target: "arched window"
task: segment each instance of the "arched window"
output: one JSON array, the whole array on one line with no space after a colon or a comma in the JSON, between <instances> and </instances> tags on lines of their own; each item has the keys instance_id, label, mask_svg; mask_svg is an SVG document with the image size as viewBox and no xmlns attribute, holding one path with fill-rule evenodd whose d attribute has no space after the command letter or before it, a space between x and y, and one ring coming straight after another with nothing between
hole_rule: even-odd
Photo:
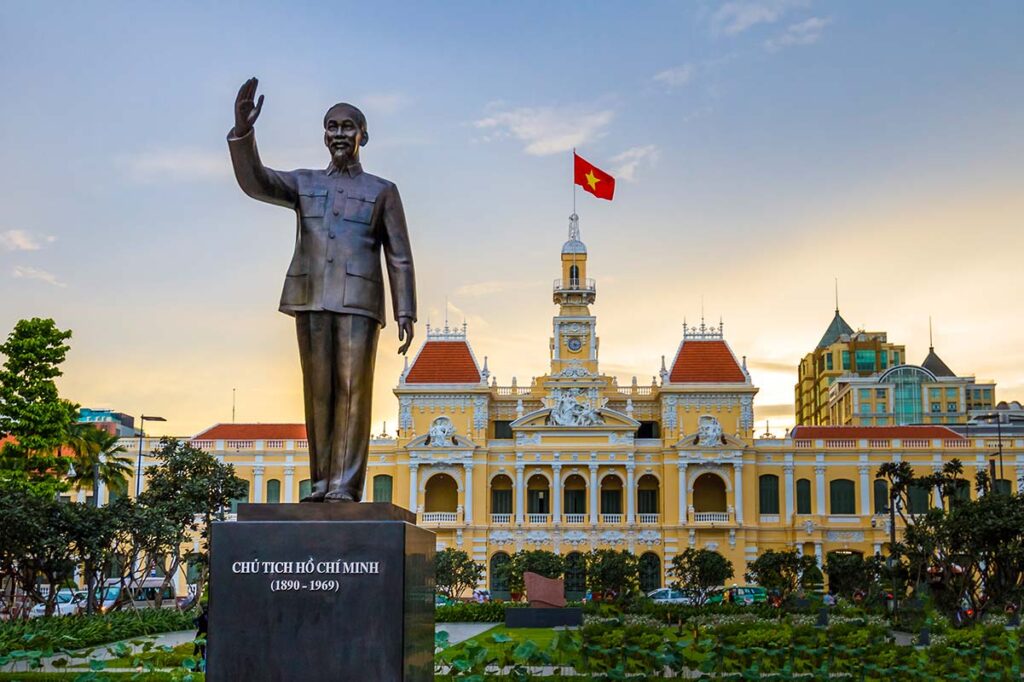
<instances>
[{"instance_id":1,"label":"arched window","mask_svg":"<svg viewBox=\"0 0 1024 682\"><path fill-rule=\"evenodd\" d=\"M693 487L693 501L694 511L699 513L708 512L726 512L728 507L725 482L721 477L713 473L703 473L696 478Z\"/></svg>"},{"instance_id":2,"label":"arched window","mask_svg":"<svg viewBox=\"0 0 1024 682\"><path fill-rule=\"evenodd\" d=\"M443 473L438 473L428 479L425 486L424 501L424 512L456 512L458 505L458 484L450 475Z\"/></svg>"},{"instance_id":3,"label":"arched window","mask_svg":"<svg viewBox=\"0 0 1024 682\"><path fill-rule=\"evenodd\" d=\"M570 552L565 559L564 586L565 596L567 600L578 601L584 598L586 591L586 572L584 556L578 552Z\"/></svg>"},{"instance_id":4,"label":"arched window","mask_svg":"<svg viewBox=\"0 0 1024 682\"><path fill-rule=\"evenodd\" d=\"M622 481L617 475L608 475L600 482L600 511L602 515L607 514L622 514L622 498L623 486Z\"/></svg>"},{"instance_id":5,"label":"arched window","mask_svg":"<svg viewBox=\"0 0 1024 682\"><path fill-rule=\"evenodd\" d=\"M837 479L830 482L830 506L829 513L835 515L851 515L856 514L855 484L852 480L844 479Z\"/></svg>"},{"instance_id":6,"label":"arched window","mask_svg":"<svg viewBox=\"0 0 1024 682\"><path fill-rule=\"evenodd\" d=\"M811 508L811 483L809 479L799 479L796 483L796 500L797 514L808 515L812 513Z\"/></svg>"},{"instance_id":7,"label":"arched window","mask_svg":"<svg viewBox=\"0 0 1024 682\"><path fill-rule=\"evenodd\" d=\"M576 264L572 264L569 269L570 286L579 286L579 268Z\"/></svg>"},{"instance_id":8,"label":"arched window","mask_svg":"<svg viewBox=\"0 0 1024 682\"><path fill-rule=\"evenodd\" d=\"M661 587L661 560L659 556L652 552L642 554L639 560L639 581L642 592L647 593L657 589Z\"/></svg>"},{"instance_id":9,"label":"arched window","mask_svg":"<svg viewBox=\"0 0 1024 682\"><path fill-rule=\"evenodd\" d=\"M772 515L779 514L779 479L777 475L771 474L764 474L759 477L759 513L763 515Z\"/></svg>"},{"instance_id":10,"label":"arched window","mask_svg":"<svg viewBox=\"0 0 1024 682\"><path fill-rule=\"evenodd\" d=\"M277 479L269 479L266 483L266 503L275 504L280 503L281 499L281 482Z\"/></svg>"},{"instance_id":11,"label":"arched window","mask_svg":"<svg viewBox=\"0 0 1024 682\"><path fill-rule=\"evenodd\" d=\"M392 502L393 480L391 475L381 474L373 477L373 502Z\"/></svg>"},{"instance_id":12,"label":"arched window","mask_svg":"<svg viewBox=\"0 0 1024 682\"><path fill-rule=\"evenodd\" d=\"M503 474L499 474L492 479L491 484L491 514L508 515L513 514L513 485L511 479L507 476ZM509 522L506 518L505 522Z\"/></svg>"},{"instance_id":13,"label":"arched window","mask_svg":"<svg viewBox=\"0 0 1024 682\"><path fill-rule=\"evenodd\" d=\"M659 483L656 477L650 474L646 474L641 476L638 482L637 501L638 506L637 510L639 514L659 514Z\"/></svg>"},{"instance_id":14,"label":"arched window","mask_svg":"<svg viewBox=\"0 0 1024 682\"><path fill-rule=\"evenodd\" d=\"M489 570L490 586L490 590L492 598L499 599L507 599L509 596L508 583L504 576L501 575L500 567L506 564L510 561L509 555L503 552L498 552L491 556Z\"/></svg>"},{"instance_id":15,"label":"arched window","mask_svg":"<svg viewBox=\"0 0 1024 682\"><path fill-rule=\"evenodd\" d=\"M527 513L531 514L546 515L550 513L550 494L548 482L546 478L538 473L529 478L527 482Z\"/></svg>"},{"instance_id":16,"label":"arched window","mask_svg":"<svg viewBox=\"0 0 1024 682\"><path fill-rule=\"evenodd\" d=\"M875 480L873 484L874 500L874 514L884 514L889 512L889 499L888 484L886 480L880 478Z\"/></svg>"},{"instance_id":17,"label":"arched window","mask_svg":"<svg viewBox=\"0 0 1024 682\"><path fill-rule=\"evenodd\" d=\"M563 486L564 496L564 514L582 515L587 513L587 509L586 482L583 477L573 474L566 478Z\"/></svg>"},{"instance_id":18,"label":"arched window","mask_svg":"<svg viewBox=\"0 0 1024 682\"><path fill-rule=\"evenodd\" d=\"M248 481L244 481L245 485L245 490L240 496L231 500L230 505L230 512L233 514L237 514L238 505L241 503L245 503L249 502L250 488L250 484Z\"/></svg>"},{"instance_id":19,"label":"arched window","mask_svg":"<svg viewBox=\"0 0 1024 682\"><path fill-rule=\"evenodd\" d=\"M305 499L311 495L311 479L304 479L299 482L299 500Z\"/></svg>"}]
</instances>

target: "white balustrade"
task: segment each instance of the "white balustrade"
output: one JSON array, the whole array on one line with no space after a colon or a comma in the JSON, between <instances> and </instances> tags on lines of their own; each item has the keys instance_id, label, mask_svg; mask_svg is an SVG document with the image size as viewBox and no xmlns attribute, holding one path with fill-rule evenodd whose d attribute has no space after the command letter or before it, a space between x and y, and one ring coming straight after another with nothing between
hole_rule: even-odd
<instances>
[{"instance_id":1,"label":"white balustrade","mask_svg":"<svg viewBox=\"0 0 1024 682\"><path fill-rule=\"evenodd\" d=\"M727 512L694 512L694 521L698 523L723 522L728 522L730 514Z\"/></svg>"},{"instance_id":2,"label":"white balustrade","mask_svg":"<svg viewBox=\"0 0 1024 682\"><path fill-rule=\"evenodd\" d=\"M491 513L491 523L498 525L504 525L511 524L512 518L512 513Z\"/></svg>"},{"instance_id":3,"label":"white balustrade","mask_svg":"<svg viewBox=\"0 0 1024 682\"><path fill-rule=\"evenodd\" d=\"M587 514L571 513L573 514L563 514L563 523L568 524L585 524L587 521Z\"/></svg>"},{"instance_id":4,"label":"white balustrade","mask_svg":"<svg viewBox=\"0 0 1024 682\"><path fill-rule=\"evenodd\" d=\"M546 524L550 522L550 514L544 514L530 513L526 515L528 523L533 524Z\"/></svg>"},{"instance_id":5,"label":"white balustrade","mask_svg":"<svg viewBox=\"0 0 1024 682\"><path fill-rule=\"evenodd\" d=\"M456 523L458 520L458 512L424 512L422 515L422 521L425 523Z\"/></svg>"},{"instance_id":6,"label":"white balustrade","mask_svg":"<svg viewBox=\"0 0 1024 682\"><path fill-rule=\"evenodd\" d=\"M619 513L615 514L601 514L601 522L609 524L618 524L622 523L623 518L623 514Z\"/></svg>"},{"instance_id":7,"label":"white balustrade","mask_svg":"<svg viewBox=\"0 0 1024 682\"><path fill-rule=\"evenodd\" d=\"M658 524L660 521L660 513L638 513L639 524Z\"/></svg>"}]
</instances>

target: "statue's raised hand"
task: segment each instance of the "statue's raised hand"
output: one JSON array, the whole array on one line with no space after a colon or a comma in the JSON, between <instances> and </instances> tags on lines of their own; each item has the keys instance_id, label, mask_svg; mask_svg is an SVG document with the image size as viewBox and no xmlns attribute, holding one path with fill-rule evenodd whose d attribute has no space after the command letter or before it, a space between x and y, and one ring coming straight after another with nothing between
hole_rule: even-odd
<instances>
[{"instance_id":1,"label":"statue's raised hand","mask_svg":"<svg viewBox=\"0 0 1024 682\"><path fill-rule=\"evenodd\" d=\"M233 132L233 137L242 137L250 132L261 111L265 96L260 95L258 101L253 102L258 84L258 79L254 77L246 81L240 88L235 103L235 124Z\"/></svg>"}]
</instances>

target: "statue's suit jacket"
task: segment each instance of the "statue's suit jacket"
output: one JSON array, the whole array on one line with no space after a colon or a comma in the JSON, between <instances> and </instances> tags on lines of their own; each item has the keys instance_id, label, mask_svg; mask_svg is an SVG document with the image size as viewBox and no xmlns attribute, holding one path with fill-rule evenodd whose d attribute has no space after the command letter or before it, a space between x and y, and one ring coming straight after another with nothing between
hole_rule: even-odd
<instances>
[{"instance_id":1,"label":"statue's suit jacket","mask_svg":"<svg viewBox=\"0 0 1024 682\"><path fill-rule=\"evenodd\" d=\"M276 171L261 164L253 130L244 136L236 138L229 133L228 142L237 181L245 193L258 200L295 209L297 216L295 249L285 280L279 310L290 315L305 311L326 311L367 316L385 325L384 291L380 254L383 250L388 273L395 319L406 317L416 321L416 306L413 261L401 199L394 183L363 172L358 162L340 171L331 166L324 170Z\"/></svg>"}]
</instances>

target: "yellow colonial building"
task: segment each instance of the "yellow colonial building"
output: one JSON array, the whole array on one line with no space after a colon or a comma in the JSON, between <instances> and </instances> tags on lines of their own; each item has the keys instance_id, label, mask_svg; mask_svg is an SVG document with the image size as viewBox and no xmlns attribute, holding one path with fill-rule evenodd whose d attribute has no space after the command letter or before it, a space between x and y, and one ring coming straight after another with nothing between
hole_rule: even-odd
<instances>
[{"instance_id":1,"label":"yellow colonial building","mask_svg":"<svg viewBox=\"0 0 1024 682\"><path fill-rule=\"evenodd\" d=\"M415 511L420 524L437 532L437 547L460 547L487 568L484 583L500 596L504 587L493 579L493 569L517 550L541 548L569 555L568 591L583 591L580 555L594 548L628 549L641 557L643 588L662 586L672 558L689 547L712 548L732 560L739 583L748 563L766 549L795 549L823 561L830 551L883 553L889 536L886 485L873 477L881 463L904 460L924 475L956 456L970 468L985 468L997 444L991 436L969 438L944 425L900 426L801 426L782 439L755 439L753 405L757 392L743 358L738 358L725 339L722 325L683 326L678 346L662 357L659 378L651 385L623 385L600 369L597 319L590 310L598 291L587 267L587 251L574 220L559 257L551 294L556 308L549 345L550 371L527 385L498 386L472 347L465 327L432 329L394 388L401 416L397 438L377 439L371 445L364 500L389 501ZM196 436L192 442L232 464L249 483L249 502L296 503L309 489L309 468L304 426L292 424L219 424ZM1024 475L1024 439L1000 438L1005 460L1004 478L1018 482ZM935 495L917 495L915 506L934 504Z\"/></svg>"}]
</instances>

